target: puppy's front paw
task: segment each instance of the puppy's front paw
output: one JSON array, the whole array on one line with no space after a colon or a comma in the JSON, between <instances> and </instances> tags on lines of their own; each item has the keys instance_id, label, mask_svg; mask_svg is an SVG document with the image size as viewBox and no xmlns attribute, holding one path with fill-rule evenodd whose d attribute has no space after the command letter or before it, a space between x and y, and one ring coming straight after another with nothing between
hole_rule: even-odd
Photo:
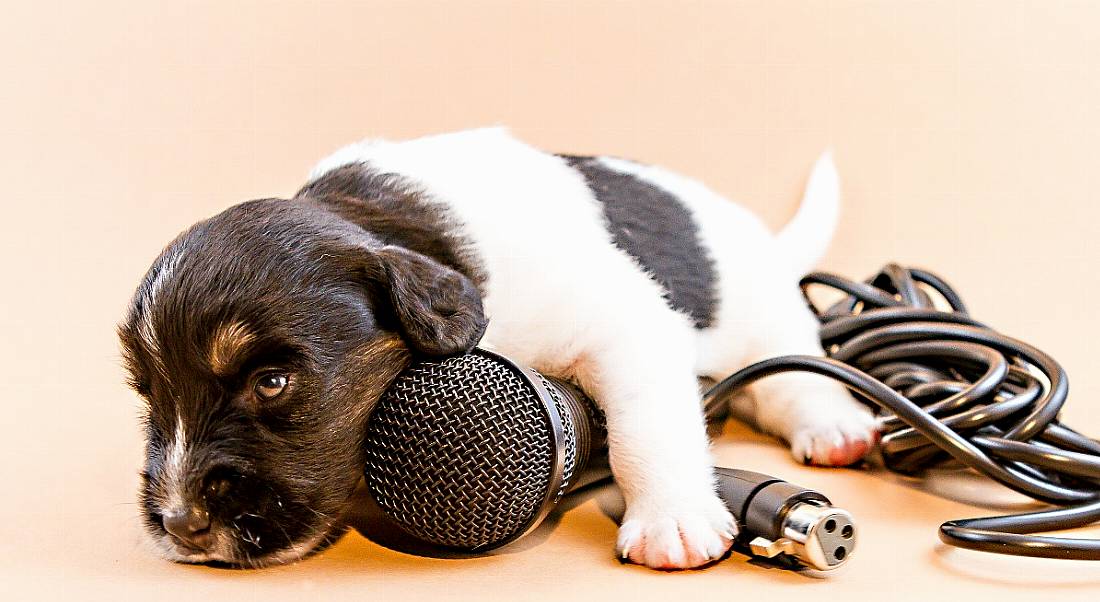
<instances>
[{"instance_id":1,"label":"puppy's front paw","mask_svg":"<svg viewBox=\"0 0 1100 602\"><path fill-rule=\"evenodd\" d=\"M628 509L618 535L617 552L622 560L644 565L654 569L675 570L702 566L721 558L730 547L737 533L737 526L731 515L716 495L697 504L678 504L675 508L658 504L634 503Z\"/></svg>"},{"instance_id":2,"label":"puppy's front paw","mask_svg":"<svg viewBox=\"0 0 1100 602\"><path fill-rule=\"evenodd\" d=\"M842 405L838 404L830 408L830 412L821 414L805 422L790 435L791 453L797 461L820 466L847 466L862 460L871 450L878 441L879 435L877 424L871 413L864 408L853 403Z\"/></svg>"}]
</instances>

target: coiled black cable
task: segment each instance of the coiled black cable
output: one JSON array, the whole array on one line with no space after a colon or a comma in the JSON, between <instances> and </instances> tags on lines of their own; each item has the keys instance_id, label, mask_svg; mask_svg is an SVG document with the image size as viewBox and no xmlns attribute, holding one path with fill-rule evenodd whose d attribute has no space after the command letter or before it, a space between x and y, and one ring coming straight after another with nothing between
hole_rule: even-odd
<instances>
[{"instance_id":1,"label":"coiled black cable","mask_svg":"<svg viewBox=\"0 0 1100 602\"><path fill-rule=\"evenodd\" d=\"M1100 560L1100 540L1037 536L1032 533L1080 527L1100 520L1100 443L1061 424L1057 417L1069 393L1066 372L1051 356L1028 344L999 333L970 318L961 297L943 280L931 272L890 264L874 277L862 283L827 273L808 274L800 283L805 298L821 323L820 335L827 357L784 356L753 364L718 383L705 394L708 417L723 414L729 394L759 379L782 372L807 371L836 379L877 410L882 434L880 448L886 468L911 475L956 461L1016 491L1058 508L1028 513L948 521L940 527L940 540L960 547L996 553L1068 559ZM847 297L821 312L807 292L816 284L844 292ZM946 309L936 309L931 292L938 294Z\"/></svg>"}]
</instances>

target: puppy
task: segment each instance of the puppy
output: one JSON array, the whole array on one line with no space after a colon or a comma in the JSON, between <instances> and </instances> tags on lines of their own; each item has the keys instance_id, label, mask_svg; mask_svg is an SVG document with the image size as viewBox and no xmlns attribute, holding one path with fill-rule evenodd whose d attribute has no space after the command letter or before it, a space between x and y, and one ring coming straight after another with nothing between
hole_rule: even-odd
<instances>
[{"instance_id":1,"label":"puppy","mask_svg":"<svg viewBox=\"0 0 1100 602\"><path fill-rule=\"evenodd\" d=\"M782 354L822 354L815 320L801 298L796 281L824 252L836 219L839 182L827 156L816 165L798 215L775 236L757 218L696 182L662 169L616 158L563 156L541 152L494 128L398 142L372 141L348 146L321 162L295 198L248 201L189 228L163 251L140 285L119 334L133 387L148 402L146 461L141 499L147 528L164 555L176 561L261 566L298 559L340 536L339 517L361 475L365 421L376 400L413 357L462 353L480 343L550 375L574 380L596 399L606 413L612 470L628 504L616 546L622 558L659 569L698 567L724 555L737 528L715 491L696 376L721 378L754 361ZM789 443L796 459L820 465L847 465L863 457L875 439L874 419L841 386L817 376L790 374L762 380L735 410Z\"/></svg>"}]
</instances>

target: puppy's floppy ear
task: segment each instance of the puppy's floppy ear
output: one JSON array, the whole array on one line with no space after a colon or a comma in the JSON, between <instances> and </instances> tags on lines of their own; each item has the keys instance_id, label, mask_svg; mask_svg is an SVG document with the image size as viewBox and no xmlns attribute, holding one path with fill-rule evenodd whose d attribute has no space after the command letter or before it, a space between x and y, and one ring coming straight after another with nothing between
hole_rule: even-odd
<instances>
[{"instance_id":1,"label":"puppy's floppy ear","mask_svg":"<svg viewBox=\"0 0 1100 602\"><path fill-rule=\"evenodd\" d=\"M396 246L385 246L371 252L373 260L367 271L368 277L383 288L402 332L403 337L413 350L425 354L439 356L469 351L479 342L489 322L484 314L480 293L472 281L464 275L424 255Z\"/></svg>"}]
</instances>

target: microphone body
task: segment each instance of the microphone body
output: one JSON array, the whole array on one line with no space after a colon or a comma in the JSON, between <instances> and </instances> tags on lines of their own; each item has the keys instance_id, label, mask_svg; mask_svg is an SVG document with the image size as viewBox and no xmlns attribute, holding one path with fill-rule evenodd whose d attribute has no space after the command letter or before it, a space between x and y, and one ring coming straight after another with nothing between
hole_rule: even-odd
<instances>
[{"instance_id":1,"label":"microphone body","mask_svg":"<svg viewBox=\"0 0 1100 602\"><path fill-rule=\"evenodd\" d=\"M365 484L378 504L399 527L419 540L436 545L472 551L486 551L512 542L535 528L566 493L610 477L604 419L598 407L573 384L544 375L482 348L467 354L416 363L400 374L372 411L366 436ZM782 556L819 570L833 570L848 560L855 543L854 523L849 513L833 507L824 495L759 473L717 468L718 492L742 528L735 546L757 556Z\"/></svg>"}]
</instances>

